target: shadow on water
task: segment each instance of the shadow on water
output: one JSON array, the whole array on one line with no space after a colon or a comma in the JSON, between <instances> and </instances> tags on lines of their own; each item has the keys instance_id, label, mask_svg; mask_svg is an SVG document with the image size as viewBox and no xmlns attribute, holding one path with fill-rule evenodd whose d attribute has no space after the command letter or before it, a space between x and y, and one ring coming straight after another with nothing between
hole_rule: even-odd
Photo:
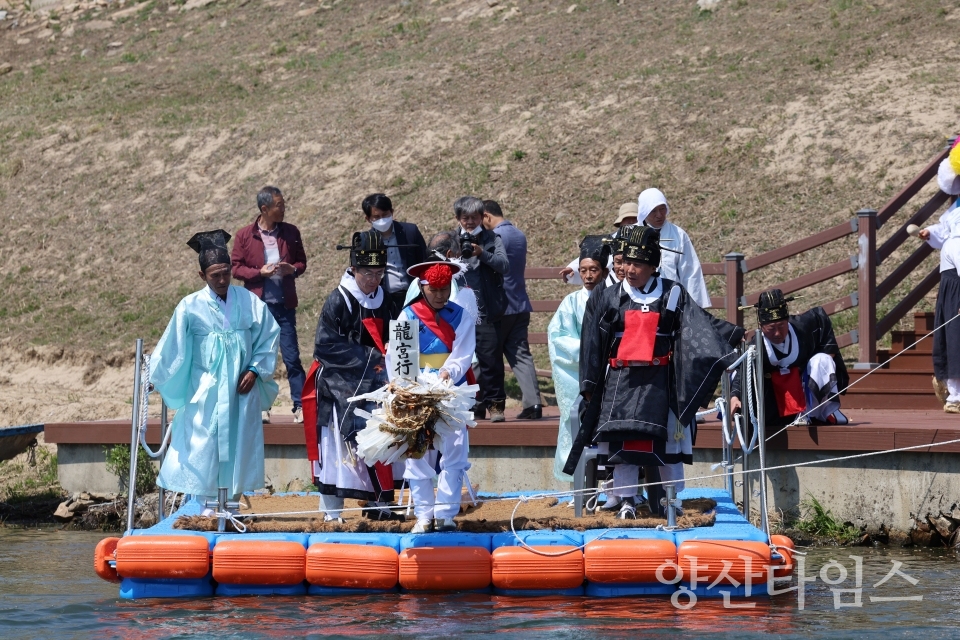
<instances>
[{"instance_id":1,"label":"shadow on water","mask_svg":"<svg viewBox=\"0 0 960 640\"><path fill-rule=\"evenodd\" d=\"M93 548L102 535L76 532L0 530L0 637L47 638L93 637L127 639L193 637L243 638L250 637L379 637L454 638L470 635L527 638L634 638L639 635L661 637L765 638L782 636L837 638L922 637L929 639L958 637L956 619L960 611L960 587L956 581L960 564L951 552L897 549L883 550L851 548L810 549L805 561L805 574L814 581L805 583L804 606L801 611L796 592L750 601L732 601L733 609L720 600L700 599L692 609L680 610L666 597L597 599L585 598L512 598L481 594L427 594L397 593L351 597L268 597L125 601L117 598L117 586L98 579L92 571ZM856 606L856 559L862 558L860 606ZM897 574L875 587L896 565L900 561L899 571L917 581L915 585ZM923 600L882 601L875 598L919 597ZM830 589L848 589L837 596ZM838 582L845 570L847 580Z\"/></svg>"}]
</instances>

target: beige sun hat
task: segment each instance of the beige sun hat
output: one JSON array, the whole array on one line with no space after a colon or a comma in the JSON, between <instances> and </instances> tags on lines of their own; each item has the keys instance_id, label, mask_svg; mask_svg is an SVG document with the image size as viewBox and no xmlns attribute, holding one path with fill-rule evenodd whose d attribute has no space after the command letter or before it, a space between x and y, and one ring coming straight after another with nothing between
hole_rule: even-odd
<instances>
[{"instance_id":1,"label":"beige sun hat","mask_svg":"<svg viewBox=\"0 0 960 640\"><path fill-rule=\"evenodd\" d=\"M614 224L618 228L622 225L624 220L631 217L636 218L638 217L638 206L637 202L629 202L620 206L618 213L618 216Z\"/></svg>"}]
</instances>

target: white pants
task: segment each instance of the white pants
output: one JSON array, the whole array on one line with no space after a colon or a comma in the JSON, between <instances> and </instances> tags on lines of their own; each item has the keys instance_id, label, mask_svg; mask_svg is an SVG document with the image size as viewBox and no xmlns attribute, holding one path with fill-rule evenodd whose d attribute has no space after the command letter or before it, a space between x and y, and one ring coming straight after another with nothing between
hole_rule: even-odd
<instances>
[{"instance_id":1,"label":"white pants","mask_svg":"<svg viewBox=\"0 0 960 640\"><path fill-rule=\"evenodd\" d=\"M435 440L435 446L439 448L440 460L440 475L435 472L438 452L436 449L430 449L421 459L406 459L403 477L409 484L414 505L414 512L418 520L453 518L460 510L464 472L470 468L468 460L469 440L466 426L457 429L454 436ZM433 478L437 478L437 492L434 498Z\"/></svg>"},{"instance_id":2,"label":"white pants","mask_svg":"<svg viewBox=\"0 0 960 640\"><path fill-rule=\"evenodd\" d=\"M639 492L637 486L629 486L638 484L640 467L636 465L620 464L614 465L613 474L613 487L604 492L609 495L622 498L627 497L636 497ZM685 488L683 463L679 462L671 464L659 466L661 481L665 483L663 486L673 485L677 493Z\"/></svg>"},{"instance_id":3,"label":"white pants","mask_svg":"<svg viewBox=\"0 0 960 640\"><path fill-rule=\"evenodd\" d=\"M947 379L946 384L948 392L947 402L960 402L960 379Z\"/></svg>"},{"instance_id":4,"label":"white pants","mask_svg":"<svg viewBox=\"0 0 960 640\"><path fill-rule=\"evenodd\" d=\"M835 380L836 366L832 356L824 353L816 353L809 361L806 370L809 379L822 389L828 385L830 385L827 391L828 396L833 396L831 400L824 402L819 408L820 401L815 398L808 387L805 391L807 410L807 414L809 418L825 422L829 416L840 409L839 396L836 396L838 389L835 381L831 385L831 376Z\"/></svg>"}]
</instances>

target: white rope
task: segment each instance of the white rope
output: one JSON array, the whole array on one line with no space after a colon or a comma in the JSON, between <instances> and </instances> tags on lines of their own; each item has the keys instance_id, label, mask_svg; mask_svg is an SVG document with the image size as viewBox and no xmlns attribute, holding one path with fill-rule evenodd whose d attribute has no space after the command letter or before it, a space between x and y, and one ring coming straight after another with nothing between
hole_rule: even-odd
<instances>
[{"instance_id":1,"label":"white rope","mask_svg":"<svg viewBox=\"0 0 960 640\"><path fill-rule=\"evenodd\" d=\"M891 362L901 355L907 352L922 341L933 335L937 331L960 317L960 311L954 316L905 348L862 376L856 381L845 388L830 396L815 407L800 415L792 422L770 436L766 438L766 442L778 435L787 429L793 426L808 426L810 425L799 423L822 406L833 400L851 388L860 383L875 372Z\"/></svg>"},{"instance_id":2,"label":"white rope","mask_svg":"<svg viewBox=\"0 0 960 640\"><path fill-rule=\"evenodd\" d=\"M244 533L247 531L247 527L234 516L236 515L228 511L226 512L217 512L212 513L212 517L223 518L231 522L236 529L238 533Z\"/></svg>"},{"instance_id":3,"label":"white rope","mask_svg":"<svg viewBox=\"0 0 960 640\"><path fill-rule=\"evenodd\" d=\"M539 550L527 544L518 534L515 528L515 515L520 505L534 499L543 499L544 496L535 495L533 496L520 496L511 514L510 523L511 531L521 547L535 554L547 557L558 557L570 554L576 551L581 551L586 547L588 543L574 546L567 550L558 552L548 552ZM604 529L594 540L598 540L611 531L611 529Z\"/></svg>"},{"instance_id":4,"label":"white rope","mask_svg":"<svg viewBox=\"0 0 960 640\"><path fill-rule=\"evenodd\" d=\"M850 455L761 468L705 475L685 479L686 483L702 480L707 480L725 477L730 474L743 475L844 461L900 452L951 445L960 443L960 438L942 442L917 445L873 452L868 452ZM518 504L533 499L539 499L569 497L579 494L595 496L602 492L602 488L587 488L579 490L570 490L540 493L533 496L509 497L495 497L483 498L484 502L501 502L517 500ZM238 518L265 517L275 517L316 514L322 510L263 513L237 514ZM675 481L661 481L655 482L641 483L619 487L624 489L635 488L641 489L648 487L669 484ZM361 511L368 507L357 507L355 508L342 508L340 512ZM461 504L461 501L448 503L436 502L437 506Z\"/></svg>"},{"instance_id":5,"label":"white rope","mask_svg":"<svg viewBox=\"0 0 960 640\"><path fill-rule=\"evenodd\" d=\"M140 410L138 432L139 443L150 458L156 459L162 456L169 446L171 438L172 428L167 428L160 446L157 451L153 451L147 443L146 437L147 431L149 396L152 390L149 380L149 364L150 358L149 354L143 354L141 362L141 367L140 376L141 380L140 385L141 394L140 401Z\"/></svg>"}]
</instances>

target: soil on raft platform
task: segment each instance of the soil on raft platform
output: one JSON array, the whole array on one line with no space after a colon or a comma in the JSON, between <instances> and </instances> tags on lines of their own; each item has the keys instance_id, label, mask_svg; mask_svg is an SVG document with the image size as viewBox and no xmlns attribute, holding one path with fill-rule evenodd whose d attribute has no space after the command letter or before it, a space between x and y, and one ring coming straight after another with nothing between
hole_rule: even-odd
<instances>
[{"instance_id":1,"label":"soil on raft platform","mask_svg":"<svg viewBox=\"0 0 960 640\"><path fill-rule=\"evenodd\" d=\"M571 502L559 502L555 497L528 501L517 506L517 499L481 501L477 507L465 504L456 519L459 532L498 533L511 531L511 515L517 530L566 529L579 530L617 528L652 528L667 524L665 519L651 516L646 506L637 509L637 519L618 520L615 513L598 511L593 515L575 519ZM345 504L344 523L324 522L318 511L318 496L254 496L250 498L251 508L241 508L240 517L245 513L292 513L288 516L273 515L242 519L249 532L375 532L408 533L417 520L411 514L404 522L373 520L363 516L358 509L366 503L348 499ZM707 527L714 525L716 502L708 498L683 500L684 515L676 520L680 528ZM182 516L173 523L175 528L188 530L215 531L217 527L217 518L202 516Z\"/></svg>"}]
</instances>

